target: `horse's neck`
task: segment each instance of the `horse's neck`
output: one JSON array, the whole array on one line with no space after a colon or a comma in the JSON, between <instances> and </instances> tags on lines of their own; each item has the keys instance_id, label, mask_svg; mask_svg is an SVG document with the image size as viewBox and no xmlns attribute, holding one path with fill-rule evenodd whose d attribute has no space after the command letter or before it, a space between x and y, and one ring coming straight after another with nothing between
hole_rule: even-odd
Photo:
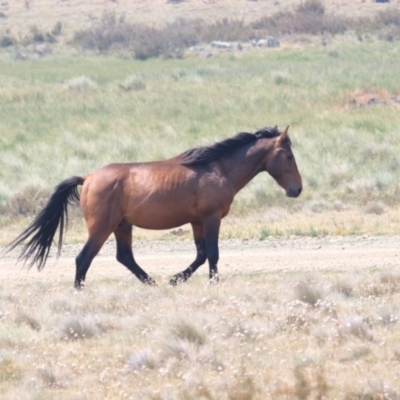
<instances>
[{"instance_id":1,"label":"horse's neck","mask_svg":"<svg viewBox=\"0 0 400 400\"><path fill-rule=\"evenodd\" d=\"M272 144L266 145L260 141L240 149L232 155L224 160L223 167L228 179L234 188L236 194L239 191L259 173L265 170L267 157L273 146Z\"/></svg>"}]
</instances>

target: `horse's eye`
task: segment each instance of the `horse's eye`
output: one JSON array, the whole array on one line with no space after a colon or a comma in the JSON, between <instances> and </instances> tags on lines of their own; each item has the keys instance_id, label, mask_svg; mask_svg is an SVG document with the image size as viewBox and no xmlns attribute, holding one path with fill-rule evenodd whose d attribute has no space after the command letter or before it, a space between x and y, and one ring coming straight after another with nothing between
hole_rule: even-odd
<instances>
[{"instance_id":1,"label":"horse's eye","mask_svg":"<svg viewBox=\"0 0 400 400\"><path fill-rule=\"evenodd\" d=\"M289 153L288 155L287 153L287 158L288 160L292 160L293 158L293 154Z\"/></svg>"}]
</instances>

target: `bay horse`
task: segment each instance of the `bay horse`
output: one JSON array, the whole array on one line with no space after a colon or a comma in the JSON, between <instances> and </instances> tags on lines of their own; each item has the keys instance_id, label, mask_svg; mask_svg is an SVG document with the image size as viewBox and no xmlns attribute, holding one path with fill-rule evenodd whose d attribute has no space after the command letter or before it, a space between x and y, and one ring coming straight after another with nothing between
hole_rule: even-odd
<instances>
[{"instance_id":1,"label":"bay horse","mask_svg":"<svg viewBox=\"0 0 400 400\"><path fill-rule=\"evenodd\" d=\"M27 240L23 246L18 260L29 261L29 268L35 264L40 271L46 263L55 234L59 229L57 257L59 256L68 219L67 206L73 201L79 201L88 228L88 239L76 259L75 289L79 289L84 286L85 278L92 261L112 232L116 241L116 259L131 271L141 282L154 285L155 281L136 263L132 251L132 226L157 230L172 229L187 223L191 224L197 253L196 258L189 267L173 276L169 283L173 285L185 281L208 259L210 282L218 281L217 263L219 258L218 240L221 221L228 213L235 195L260 172L267 171L286 192L288 197L298 197L302 190L302 182L292 150L287 128L281 133L277 127L267 127L252 133L243 132L210 146L193 148L175 157L163 161L132 163L119 163L107 165L84 177L74 176L58 184L47 204L27 228L8 246L10 251ZM83 185L80 194L77 185Z\"/></svg>"}]
</instances>

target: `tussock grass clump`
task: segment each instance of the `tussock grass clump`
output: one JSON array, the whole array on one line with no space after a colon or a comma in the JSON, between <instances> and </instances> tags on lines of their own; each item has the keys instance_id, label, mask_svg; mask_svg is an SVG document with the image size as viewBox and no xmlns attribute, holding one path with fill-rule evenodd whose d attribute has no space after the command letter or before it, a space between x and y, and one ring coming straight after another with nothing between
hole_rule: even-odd
<instances>
[{"instance_id":1,"label":"tussock grass clump","mask_svg":"<svg viewBox=\"0 0 400 400\"><path fill-rule=\"evenodd\" d=\"M373 279L366 279L362 280L357 283L355 292L359 296L381 297L383 298L389 294L396 293L400 291L400 284L397 273L389 271L383 271L379 276Z\"/></svg>"},{"instance_id":2,"label":"tussock grass clump","mask_svg":"<svg viewBox=\"0 0 400 400\"><path fill-rule=\"evenodd\" d=\"M127 92L132 91L136 91L143 90L147 87L142 77L135 75L129 75L125 80L118 84L119 88Z\"/></svg>"},{"instance_id":3,"label":"tussock grass clump","mask_svg":"<svg viewBox=\"0 0 400 400\"><path fill-rule=\"evenodd\" d=\"M199 346L201 346L205 344L207 340L207 335L204 329L196 324L182 317L178 317L172 321L169 325L169 330L172 335L177 338Z\"/></svg>"},{"instance_id":4,"label":"tussock grass clump","mask_svg":"<svg viewBox=\"0 0 400 400\"><path fill-rule=\"evenodd\" d=\"M246 371L243 371L235 377L235 379L228 389L227 395L229 400L251 400L257 398L257 393L258 391L255 383L253 379Z\"/></svg>"},{"instance_id":5,"label":"tussock grass clump","mask_svg":"<svg viewBox=\"0 0 400 400\"><path fill-rule=\"evenodd\" d=\"M346 394L344 398L345 400L358 399L369 399L373 400L384 399L392 400L391 399L397 400L400 396L400 392L392 387L392 385L381 381L377 382L374 380L373 382L369 382L368 386L362 390L358 391L350 391Z\"/></svg>"},{"instance_id":6,"label":"tussock grass clump","mask_svg":"<svg viewBox=\"0 0 400 400\"><path fill-rule=\"evenodd\" d=\"M365 212L368 214L373 214L380 215L384 213L386 208L385 204L381 201L376 201L369 203L365 208Z\"/></svg>"},{"instance_id":7,"label":"tussock grass clump","mask_svg":"<svg viewBox=\"0 0 400 400\"><path fill-rule=\"evenodd\" d=\"M397 306L395 305L385 305L387 306L382 306L378 311L378 319L381 324L387 327L392 326L397 323L399 318L398 317L399 312Z\"/></svg>"},{"instance_id":8,"label":"tussock grass clump","mask_svg":"<svg viewBox=\"0 0 400 400\"><path fill-rule=\"evenodd\" d=\"M61 331L62 339L67 340L73 340L88 339L92 338L96 336L100 333L97 325L94 319L90 317L76 316L72 317L72 316L66 319L62 324Z\"/></svg>"},{"instance_id":9,"label":"tussock grass clump","mask_svg":"<svg viewBox=\"0 0 400 400\"><path fill-rule=\"evenodd\" d=\"M296 299L309 305L314 306L324 298L324 291L322 287L310 277L305 277L295 284L294 289L294 294Z\"/></svg>"},{"instance_id":10,"label":"tussock grass clump","mask_svg":"<svg viewBox=\"0 0 400 400\"><path fill-rule=\"evenodd\" d=\"M374 337L371 329L368 323L364 319L364 318L358 315L350 315L345 317L341 323L339 327L339 332L342 336L351 335L363 340L372 341Z\"/></svg>"},{"instance_id":11,"label":"tussock grass clump","mask_svg":"<svg viewBox=\"0 0 400 400\"><path fill-rule=\"evenodd\" d=\"M23 374L23 370L20 365L11 359L7 358L1 359L0 357L0 385L1 383L10 382L19 382L22 378Z\"/></svg>"},{"instance_id":12,"label":"tussock grass clump","mask_svg":"<svg viewBox=\"0 0 400 400\"><path fill-rule=\"evenodd\" d=\"M53 369L51 366L42 365L37 368L37 375L38 379L44 386L52 388L58 388L62 387L62 386Z\"/></svg>"},{"instance_id":13,"label":"tussock grass clump","mask_svg":"<svg viewBox=\"0 0 400 400\"><path fill-rule=\"evenodd\" d=\"M314 395L316 399L329 398L329 393L331 390L331 386L326 375L324 364L315 368L308 368L300 362L299 364L295 365L292 371L294 380L293 383L285 382L280 382L276 389L274 391L275 398L290 398L303 399L305 400L310 398Z\"/></svg>"},{"instance_id":14,"label":"tussock grass clump","mask_svg":"<svg viewBox=\"0 0 400 400\"><path fill-rule=\"evenodd\" d=\"M371 354L371 346L363 344L361 345L358 343L350 343L349 345L344 347L344 355L340 360L340 362L345 362L347 363L352 362L363 359L364 358Z\"/></svg>"},{"instance_id":15,"label":"tussock grass clump","mask_svg":"<svg viewBox=\"0 0 400 400\"><path fill-rule=\"evenodd\" d=\"M322 212L331 210L333 207L332 203L328 201L324 200L314 200L307 202L304 206L304 210L306 211L310 211L314 213L322 213Z\"/></svg>"},{"instance_id":16,"label":"tussock grass clump","mask_svg":"<svg viewBox=\"0 0 400 400\"><path fill-rule=\"evenodd\" d=\"M70 90L78 92L87 92L96 89L97 85L92 79L86 76L82 75L82 76L75 77L70 79L65 83L65 87Z\"/></svg>"},{"instance_id":17,"label":"tussock grass clump","mask_svg":"<svg viewBox=\"0 0 400 400\"><path fill-rule=\"evenodd\" d=\"M400 272L388 270L384 270L386 271L382 271L379 275L379 278L380 282L385 283L400 283Z\"/></svg>"},{"instance_id":18,"label":"tussock grass clump","mask_svg":"<svg viewBox=\"0 0 400 400\"><path fill-rule=\"evenodd\" d=\"M26 338L29 337L35 338L39 333L26 324L8 323L3 323L0 327L0 346L3 351L17 349L22 349L26 347Z\"/></svg>"},{"instance_id":19,"label":"tussock grass clump","mask_svg":"<svg viewBox=\"0 0 400 400\"><path fill-rule=\"evenodd\" d=\"M353 296L354 286L352 283L345 280L336 280L333 284L332 286L333 290L345 296L345 297L349 297Z\"/></svg>"},{"instance_id":20,"label":"tussock grass clump","mask_svg":"<svg viewBox=\"0 0 400 400\"><path fill-rule=\"evenodd\" d=\"M161 343L161 355L162 359L167 360L171 358L174 359L185 360L189 360L194 358L194 350L190 343L172 336L164 338Z\"/></svg>"},{"instance_id":21,"label":"tussock grass clump","mask_svg":"<svg viewBox=\"0 0 400 400\"><path fill-rule=\"evenodd\" d=\"M49 304L49 309L53 312L55 313L67 315L72 313L76 313L79 309L79 305L76 298L74 297L69 296L65 295L58 295L60 296L55 296L51 300Z\"/></svg>"},{"instance_id":22,"label":"tussock grass clump","mask_svg":"<svg viewBox=\"0 0 400 400\"><path fill-rule=\"evenodd\" d=\"M352 176L351 172L349 169L348 165L339 165L341 166L334 167L330 172L329 180L331 185L335 187L336 187L348 181Z\"/></svg>"},{"instance_id":23,"label":"tussock grass clump","mask_svg":"<svg viewBox=\"0 0 400 400\"><path fill-rule=\"evenodd\" d=\"M146 369L154 369L158 367L159 363L154 355L150 349L144 349L146 350L141 350L135 353L130 355L128 363L128 367L130 371L137 372Z\"/></svg>"},{"instance_id":24,"label":"tussock grass clump","mask_svg":"<svg viewBox=\"0 0 400 400\"><path fill-rule=\"evenodd\" d=\"M37 319L31 316L24 313L21 313L16 317L15 322L18 325L24 325L28 326L32 329L36 331L40 331L41 329L41 325L37 320Z\"/></svg>"},{"instance_id":25,"label":"tussock grass clump","mask_svg":"<svg viewBox=\"0 0 400 400\"><path fill-rule=\"evenodd\" d=\"M291 81L291 78L289 73L281 71L277 71L272 74L273 80L276 85L290 85Z\"/></svg>"}]
</instances>

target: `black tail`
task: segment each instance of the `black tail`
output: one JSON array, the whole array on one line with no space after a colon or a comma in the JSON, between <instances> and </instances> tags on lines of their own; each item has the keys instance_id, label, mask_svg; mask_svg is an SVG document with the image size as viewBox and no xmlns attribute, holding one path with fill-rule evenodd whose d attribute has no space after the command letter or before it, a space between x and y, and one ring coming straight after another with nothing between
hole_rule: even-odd
<instances>
[{"instance_id":1,"label":"black tail","mask_svg":"<svg viewBox=\"0 0 400 400\"><path fill-rule=\"evenodd\" d=\"M21 233L9 246L7 252L12 250L31 236L30 240L24 245L18 260L24 260L26 263L30 258L29 268L36 264L39 270L43 268L47 260L54 237L59 227L58 250L57 256L60 254L64 235L68 222L68 217L67 206L73 201L79 201L79 193L76 186L83 184L84 178L74 176L60 183L56 188L49 201L45 207L24 232Z\"/></svg>"}]
</instances>

